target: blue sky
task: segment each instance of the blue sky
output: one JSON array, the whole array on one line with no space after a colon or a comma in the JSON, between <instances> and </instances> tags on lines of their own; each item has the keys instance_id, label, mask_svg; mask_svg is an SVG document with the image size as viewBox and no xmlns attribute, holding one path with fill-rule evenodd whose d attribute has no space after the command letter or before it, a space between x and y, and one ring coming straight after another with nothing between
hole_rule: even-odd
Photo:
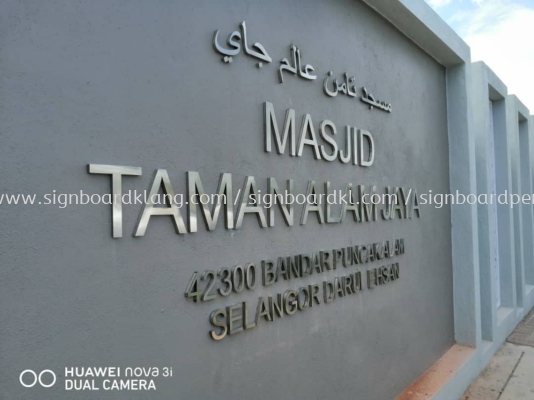
<instances>
[{"instance_id":1,"label":"blue sky","mask_svg":"<svg viewBox=\"0 0 534 400\"><path fill-rule=\"evenodd\" d=\"M534 113L534 0L426 0L429 5L465 40L471 48L472 61L484 61L499 77L507 86L510 94L516 94L523 103Z\"/></svg>"}]
</instances>

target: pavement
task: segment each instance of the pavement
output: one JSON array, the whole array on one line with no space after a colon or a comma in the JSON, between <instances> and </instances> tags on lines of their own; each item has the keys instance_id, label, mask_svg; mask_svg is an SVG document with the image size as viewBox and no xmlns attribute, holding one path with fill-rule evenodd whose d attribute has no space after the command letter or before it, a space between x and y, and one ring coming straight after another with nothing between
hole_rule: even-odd
<instances>
[{"instance_id":1,"label":"pavement","mask_svg":"<svg viewBox=\"0 0 534 400\"><path fill-rule=\"evenodd\" d=\"M494 356L487 367L471 385L464 394L462 400L534 400L534 307L516 328L501 348Z\"/></svg>"}]
</instances>

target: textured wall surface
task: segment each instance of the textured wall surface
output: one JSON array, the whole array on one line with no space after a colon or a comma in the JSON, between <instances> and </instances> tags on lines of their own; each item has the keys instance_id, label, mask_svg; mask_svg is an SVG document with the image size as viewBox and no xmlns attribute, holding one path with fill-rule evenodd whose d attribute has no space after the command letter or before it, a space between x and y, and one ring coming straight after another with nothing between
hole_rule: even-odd
<instances>
[{"instance_id":1,"label":"textured wall surface","mask_svg":"<svg viewBox=\"0 0 534 400\"><path fill-rule=\"evenodd\" d=\"M422 207L421 218L375 222L320 225L312 214L306 226L285 227L277 209L275 228L260 229L255 216L246 216L241 230L225 231L220 220L216 230L208 233L201 223L197 234L177 235L169 217L152 217L145 238L131 237L142 206L124 205L124 238L111 239L111 207L107 205L71 205L64 209L49 205L2 205L0 213L0 377L1 397L47 400L77 399L258 399L393 398L453 345L453 330L450 208ZM176 193L186 193L186 171L200 171L205 191L214 192L220 172L232 172L235 192L247 175L253 175L264 193L268 176L295 180L296 193L305 193L307 180L330 181L334 189L343 189L346 183L416 188L420 192L447 193L449 189L445 70L367 6L357 1L274 2L247 1L137 2L5 1L0 7L0 193L109 193L109 177L87 174L87 163L142 166L143 176L123 179L123 189L148 190L156 168L166 168ZM258 296L269 295L350 273L340 270L244 292L205 303L191 303L182 295L193 272L272 258L385 240L404 237L406 253L394 259L400 266L400 280L274 321L218 342L208 338L210 311L245 300L254 305ZM287 107L296 109L298 128L303 114L311 113L316 130L321 119L332 119L341 135L346 124L371 131L376 144L375 163L367 168L315 159L308 148L300 158L264 153L263 108L264 101L273 103L280 126ZM66 392L60 374L66 366L173 366L173 378L158 381L157 392ZM230 65L221 62L211 43L214 30L221 29L222 42L245 19L250 43L261 42L274 61L258 70L255 59L239 54ZM329 69L339 76L345 71L394 108L391 114L369 109L358 100L341 95L333 99L322 93L322 80ZM319 78L314 83L286 74L284 83L279 85L276 70L280 58L289 57L289 43L299 45L304 63L312 64ZM21 387L18 374L28 368L38 371L48 368L58 372L58 383L51 389ZM378 263L349 268L351 273L382 265Z\"/></svg>"}]
</instances>

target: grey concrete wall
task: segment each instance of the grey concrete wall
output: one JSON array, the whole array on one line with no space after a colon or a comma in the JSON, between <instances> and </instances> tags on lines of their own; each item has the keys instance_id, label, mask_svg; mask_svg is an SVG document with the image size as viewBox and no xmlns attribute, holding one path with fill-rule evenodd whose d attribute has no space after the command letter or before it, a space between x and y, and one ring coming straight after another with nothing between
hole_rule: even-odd
<instances>
[{"instance_id":1,"label":"grey concrete wall","mask_svg":"<svg viewBox=\"0 0 534 400\"><path fill-rule=\"evenodd\" d=\"M509 335L534 304L534 289L529 280L532 273L530 254L532 250L532 221L531 216L532 206L527 204L511 208L509 204L500 204L497 209L497 219L490 211L488 206L479 206L478 234L480 254L479 273L476 278L480 287L480 294L470 303L466 303L463 309L469 311L474 308L481 327L473 331L478 341L473 352L465 363L454 371L452 377L431 397L437 400L459 399L470 384L484 368ZM473 80L472 85L473 133L476 139L477 194L489 193L490 157L495 157L497 193L531 193L531 153L533 129L529 110L513 95L509 95L505 85L485 63L477 62L472 65ZM495 155L487 153L487 144L489 132L488 122L491 117L494 123ZM495 259L491 256L495 247L498 248L500 268L500 286L494 276ZM497 290L501 295L501 306L496 308L495 297ZM498 232L498 241L487 231L495 228ZM489 114L488 100L493 101L493 115ZM459 314L463 315L467 312L459 310ZM455 294L458 289L455 284Z\"/></svg>"},{"instance_id":2,"label":"grey concrete wall","mask_svg":"<svg viewBox=\"0 0 534 400\"><path fill-rule=\"evenodd\" d=\"M336 398L391 399L438 359L454 342L450 208L423 207L421 219L321 225L311 216L306 226L284 227L279 213L275 228L260 229L254 216L246 216L242 230L206 232L202 225L197 234L177 235L169 218L152 218L145 238L131 238L141 206L124 206L124 238L111 239L111 207L106 205L69 206L63 210L53 206L2 206L0 261L0 363L2 396L11 399L78 399ZM365 4L349 0L332 2L206 2L5 2L1 4L0 80L0 146L1 193L101 193L109 193L109 178L87 173L87 163L142 166L143 176L123 179L124 189L148 190L155 168L167 168L176 193L186 193L185 171L200 171L205 189L214 192L220 172L232 172L236 191L246 175L254 175L264 192L268 176L295 180L295 191L304 194L307 180L331 181L333 188L342 189L346 183L403 186L441 194L449 192L449 166L445 69ZM406 253L399 257L401 279L388 285L311 309L214 343L208 336L208 315L213 309L283 291L345 274L338 271L264 288L201 304L186 300L183 294L192 272L301 253L368 243L397 237L405 238ZM316 128L322 119L334 120L340 133L346 123L373 132L376 148L375 164L368 168L314 160L309 150L300 159L263 153L262 102L273 102L279 123L288 107L296 109L298 123L305 112L311 113ZM173 379L159 381L157 392L65 392L59 383L51 389L25 389L17 381L23 369L62 371L67 366L107 366L173 366ZM250 41L263 43L274 62L257 70L252 59L240 54L230 66L222 63L210 44L216 28L225 38L246 19ZM328 70L355 75L358 86L366 86L394 105L390 115L341 96L331 100L322 93L322 80ZM280 58L288 57L290 42L301 47L304 62L312 64L319 77L313 84L288 74L283 85L277 82L276 67Z\"/></svg>"}]
</instances>

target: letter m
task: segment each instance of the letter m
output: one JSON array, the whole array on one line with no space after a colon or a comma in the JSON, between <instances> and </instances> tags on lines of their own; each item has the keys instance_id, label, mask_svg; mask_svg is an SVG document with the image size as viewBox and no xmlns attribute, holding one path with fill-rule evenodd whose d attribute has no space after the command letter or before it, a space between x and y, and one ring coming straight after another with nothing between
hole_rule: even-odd
<instances>
[{"instance_id":1,"label":"letter m","mask_svg":"<svg viewBox=\"0 0 534 400\"><path fill-rule=\"evenodd\" d=\"M291 146L290 153L291 157L296 155L295 121L295 110L289 108L286 113L283 132L283 136L281 137L274 111L273 104L265 101L264 106L264 120L265 142L265 152L272 152L272 138L274 134L276 149L279 154L284 154L286 146L289 136L290 146Z\"/></svg>"},{"instance_id":2,"label":"letter m","mask_svg":"<svg viewBox=\"0 0 534 400\"><path fill-rule=\"evenodd\" d=\"M197 212L197 205L200 204L202 213L204 217L208 230L212 231L216 227L219 215L223 206L226 210L226 228L229 230L234 229L232 183L232 173L222 173L220 176L217 194L210 196L213 203L211 212L207 203L202 201L202 196L205 194L199 173L196 171L187 171L188 190L189 224L191 233L197 232L197 223L199 219L199 212Z\"/></svg>"}]
</instances>

